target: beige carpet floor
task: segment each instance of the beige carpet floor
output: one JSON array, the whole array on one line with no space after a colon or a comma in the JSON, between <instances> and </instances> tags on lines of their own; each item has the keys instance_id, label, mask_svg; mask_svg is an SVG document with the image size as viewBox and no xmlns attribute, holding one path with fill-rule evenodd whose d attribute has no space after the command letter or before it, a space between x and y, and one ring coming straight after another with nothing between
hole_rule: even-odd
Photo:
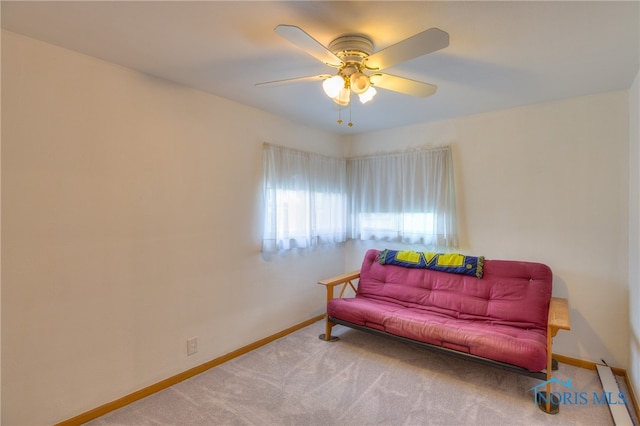
<instances>
[{"instance_id":1,"label":"beige carpet floor","mask_svg":"<svg viewBox=\"0 0 640 426\"><path fill-rule=\"evenodd\" d=\"M323 332L324 322L318 322L258 349L93 421L91 425L381 425L613 425L608 406L594 400L593 394L603 395L597 372L562 364L554 376L565 383L570 379L573 390L555 384L552 392L570 392L557 415L548 415L535 407L532 389L541 381L340 326L334 327L334 334L341 336L338 342L323 342L317 336Z\"/></svg>"}]
</instances>

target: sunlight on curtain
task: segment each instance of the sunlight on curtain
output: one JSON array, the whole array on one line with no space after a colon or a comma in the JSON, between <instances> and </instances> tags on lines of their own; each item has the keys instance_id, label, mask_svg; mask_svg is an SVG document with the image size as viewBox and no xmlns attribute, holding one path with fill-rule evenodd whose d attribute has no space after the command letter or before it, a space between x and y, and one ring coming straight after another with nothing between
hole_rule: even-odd
<instances>
[{"instance_id":1,"label":"sunlight on curtain","mask_svg":"<svg viewBox=\"0 0 640 426\"><path fill-rule=\"evenodd\" d=\"M350 201L348 220L348 237L353 239L397 241L402 243L421 244L434 248L445 249L458 247L458 232L453 167L450 146L441 148L412 150L399 153L352 158L347 160L347 175Z\"/></svg>"},{"instance_id":2,"label":"sunlight on curtain","mask_svg":"<svg viewBox=\"0 0 640 426\"><path fill-rule=\"evenodd\" d=\"M263 237L263 251L269 252L344 242L346 238L346 160L265 144L263 150L263 175L265 210Z\"/></svg>"}]
</instances>

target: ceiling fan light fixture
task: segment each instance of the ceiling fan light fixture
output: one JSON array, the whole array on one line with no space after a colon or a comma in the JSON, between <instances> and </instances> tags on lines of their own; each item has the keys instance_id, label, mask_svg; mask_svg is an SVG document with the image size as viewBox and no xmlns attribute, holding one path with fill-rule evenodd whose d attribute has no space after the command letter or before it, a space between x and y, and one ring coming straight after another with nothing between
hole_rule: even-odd
<instances>
[{"instance_id":1,"label":"ceiling fan light fixture","mask_svg":"<svg viewBox=\"0 0 640 426\"><path fill-rule=\"evenodd\" d=\"M323 89L325 93L328 97L333 98L337 97L344 88L345 84L343 77L337 75L327 79L323 81Z\"/></svg>"},{"instance_id":2,"label":"ceiling fan light fixture","mask_svg":"<svg viewBox=\"0 0 640 426\"><path fill-rule=\"evenodd\" d=\"M362 72L358 71L350 75L350 87L353 92L359 95L364 93L368 90L370 86L370 82L369 77Z\"/></svg>"},{"instance_id":3,"label":"ceiling fan light fixture","mask_svg":"<svg viewBox=\"0 0 640 426\"><path fill-rule=\"evenodd\" d=\"M373 86L369 86L367 90L363 93L359 95L359 100L360 100L362 104L364 104L372 100L374 96L375 96L377 92L375 88Z\"/></svg>"}]
</instances>

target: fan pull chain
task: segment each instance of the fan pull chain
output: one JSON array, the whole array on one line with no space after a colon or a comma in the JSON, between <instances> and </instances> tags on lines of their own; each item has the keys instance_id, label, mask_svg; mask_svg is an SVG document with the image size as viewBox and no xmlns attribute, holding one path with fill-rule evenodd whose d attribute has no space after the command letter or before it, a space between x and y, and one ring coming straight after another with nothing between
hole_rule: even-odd
<instances>
[{"instance_id":1,"label":"fan pull chain","mask_svg":"<svg viewBox=\"0 0 640 426\"><path fill-rule=\"evenodd\" d=\"M352 127L353 125L351 117L351 102L349 102L349 121L347 125L349 126L347 127Z\"/></svg>"},{"instance_id":2,"label":"fan pull chain","mask_svg":"<svg viewBox=\"0 0 640 426\"><path fill-rule=\"evenodd\" d=\"M349 109L349 122L347 123L348 127L352 127L353 126L352 117L352 111L351 102L348 103ZM344 122L343 121L341 117L341 113L343 109L343 105L339 105L338 108L338 117L337 124L340 125Z\"/></svg>"}]
</instances>

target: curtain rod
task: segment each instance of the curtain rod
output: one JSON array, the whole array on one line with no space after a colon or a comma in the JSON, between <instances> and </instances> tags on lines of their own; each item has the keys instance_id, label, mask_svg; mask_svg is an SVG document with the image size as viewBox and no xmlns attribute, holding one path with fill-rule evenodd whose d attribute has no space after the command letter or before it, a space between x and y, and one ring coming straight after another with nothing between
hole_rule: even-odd
<instances>
[{"instance_id":1,"label":"curtain rod","mask_svg":"<svg viewBox=\"0 0 640 426\"><path fill-rule=\"evenodd\" d=\"M414 152L443 151L447 151L451 149L450 145L442 145L444 146L432 147L422 146L404 149L404 150L393 151L383 152L379 152L360 156L346 157L347 160L369 158L376 157L393 156L397 156L405 154Z\"/></svg>"}]
</instances>

